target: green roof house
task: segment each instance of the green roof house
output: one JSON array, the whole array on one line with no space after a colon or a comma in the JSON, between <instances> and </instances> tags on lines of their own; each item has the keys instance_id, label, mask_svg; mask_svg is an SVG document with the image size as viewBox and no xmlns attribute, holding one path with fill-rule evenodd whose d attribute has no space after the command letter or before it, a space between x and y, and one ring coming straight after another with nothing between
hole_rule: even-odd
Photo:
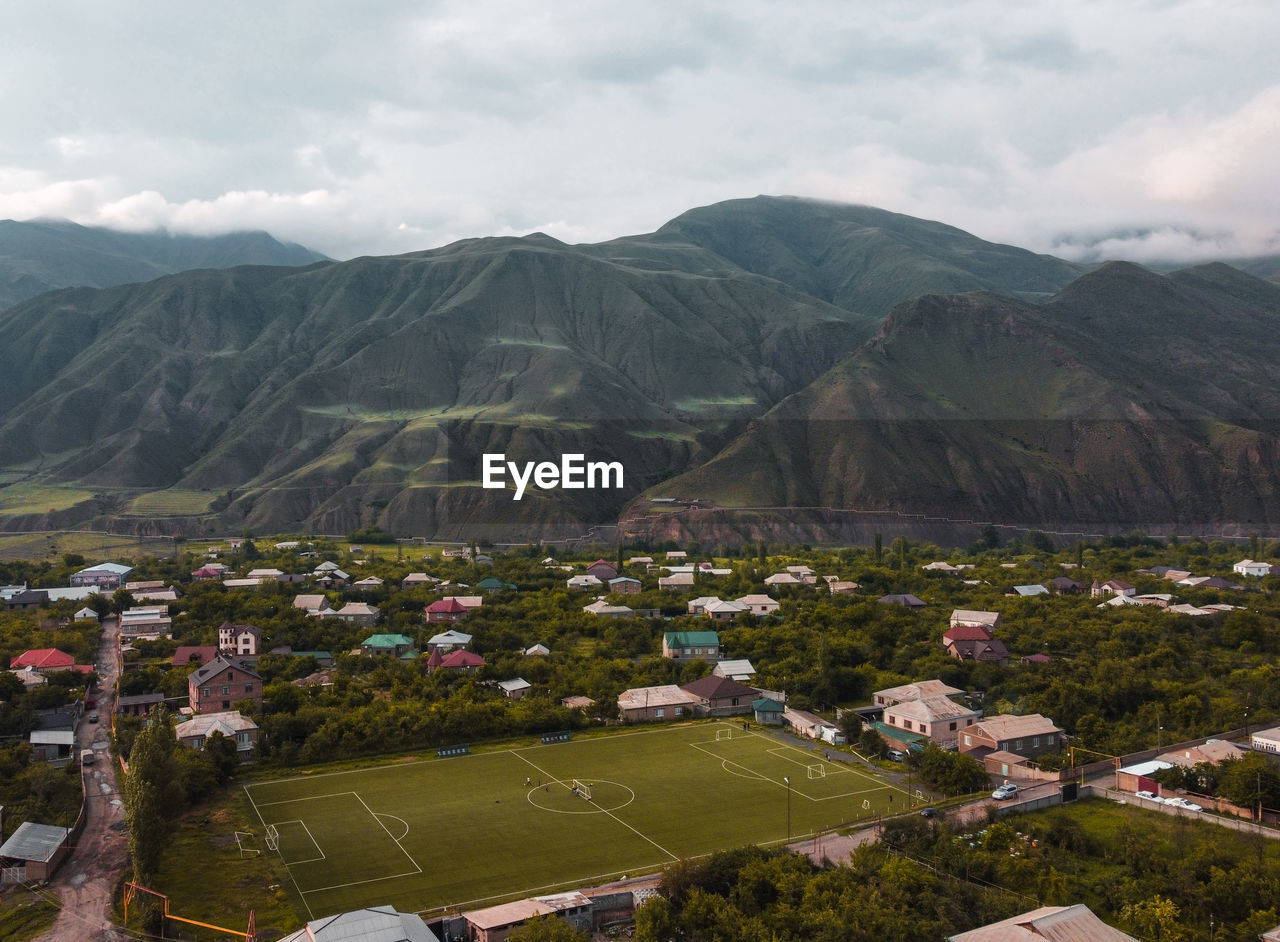
<instances>
[{"instance_id":1,"label":"green roof house","mask_svg":"<svg viewBox=\"0 0 1280 942\"><path fill-rule=\"evenodd\" d=\"M721 654L718 632L712 631L680 631L678 632L665 632L663 639L663 656L680 661L699 659L711 661L719 661Z\"/></svg>"},{"instance_id":2,"label":"green roof house","mask_svg":"<svg viewBox=\"0 0 1280 942\"><path fill-rule=\"evenodd\" d=\"M374 634L363 641L360 646L361 653L368 655L390 655L405 659L411 659L417 657L418 653L415 640L402 634Z\"/></svg>"}]
</instances>

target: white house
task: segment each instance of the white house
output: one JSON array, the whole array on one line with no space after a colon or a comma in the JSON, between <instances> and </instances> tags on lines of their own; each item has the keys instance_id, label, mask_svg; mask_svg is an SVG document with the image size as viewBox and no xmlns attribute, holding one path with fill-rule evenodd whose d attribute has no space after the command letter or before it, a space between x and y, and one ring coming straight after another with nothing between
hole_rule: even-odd
<instances>
[{"instance_id":1,"label":"white house","mask_svg":"<svg viewBox=\"0 0 1280 942\"><path fill-rule=\"evenodd\" d=\"M1245 575L1260 578L1270 575L1272 571L1272 567L1269 563L1248 559L1244 559L1233 564L1233 572L1241 575Z\"/></svg>"}]
</instances>

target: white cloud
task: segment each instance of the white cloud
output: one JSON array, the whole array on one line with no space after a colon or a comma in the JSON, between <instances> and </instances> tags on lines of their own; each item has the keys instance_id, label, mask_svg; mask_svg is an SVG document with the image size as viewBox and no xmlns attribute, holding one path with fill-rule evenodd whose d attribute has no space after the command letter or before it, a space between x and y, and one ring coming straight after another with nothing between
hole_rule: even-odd
<instances>
[{"instance_id":1,"label":"white cloud","mask_svg":"<svg viewBox=\"0 0 1280 942\"><path fill-rule=\"evenodd\" d=\"M590 241L650 230L690 206L760 193L785 193L868 203L961 226L984 236L1044 250L1203 253L1210 245L1273 251L1279 196L1271 181L1275 153L1280 153L1280 89L1261 68L1280 39L1280 21L1266 0L1064 4L1035 0L1013 6L990 0L900 4L695 0L682 4L531 5L513 0L440 0L357 8L338 3L196 8L142 3L110 10L73 2L76 15L35 4L8 11L9 55L1 61L0 216L57 215L92 224L202 232L259 227L335 256L415 250L459 238L540 230L567 241Z\"/></svg>"}]
</instances>

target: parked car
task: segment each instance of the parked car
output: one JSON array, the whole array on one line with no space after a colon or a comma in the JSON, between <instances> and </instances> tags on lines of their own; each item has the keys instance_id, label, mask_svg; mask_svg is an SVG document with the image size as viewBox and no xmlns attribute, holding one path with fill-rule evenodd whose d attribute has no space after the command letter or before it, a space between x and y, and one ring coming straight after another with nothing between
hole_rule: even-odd
<instances>
[{"instance_id":1,"label":"parked car","mask_svg":"<svg viewBox=\"0 0 1280 942\"><path fill-rule=\"evenodd\" d=\"M896 762L901 762L905 759L904 753L898 750L889 750L887 753L887 758Z\"/></svg>"},{"instance_id":2,"label":"parked car","mask_svg":"<svg viewBox=\"0 0 1280 942\"><path fill-rule=\"evenodd\" d=\"M1135 793L1136 797L1149 800L1160 801L1161 799L1154 793L1148 790L1142 790Z\"/></svg>"},{"instance_id":3,"label":"parked car","mask_svg":"<svg viewBox=\"0 0 1280 942\"><path fill-rule=\"evenodd\" d=\"M1014 798L1018 793L1018 786L1013 783L1004 783L994 790L991 797L996 800L1004 800Z\"/></svg>"},{"instance_id":4,"label":"parked car","mask_svg":"<svg viewBox=\"0 0 1280 942\"><path fill-rule=\"evenodd\" d=\"M1177 807L1181 809L1192 811L1200 811L1204 810L1201 806L1181 797L1167 798L1165 803L1171 806Z\"/></svg>"},{"instance_id":5,"label":"parked car","mask_svg":"<svg viewBox=\"0 0 1280 942\"><path fill-rule=\"evenodd\" d=\"M88 718L89 723L94 724L99 723L99 716L96 712L90 714Z\"/></svg>"},{"instance_id":6,"label":"parked car","mask_svg":"<svg viewBox=\"0 0 1280 942\"><path fill-rule=\"evenodd\" d=\"M922 817L928 818L932 818L936 817L938 813L938 809L932 806L928 806L921 809L919 813Z\"/></svg>"}]
</instances>

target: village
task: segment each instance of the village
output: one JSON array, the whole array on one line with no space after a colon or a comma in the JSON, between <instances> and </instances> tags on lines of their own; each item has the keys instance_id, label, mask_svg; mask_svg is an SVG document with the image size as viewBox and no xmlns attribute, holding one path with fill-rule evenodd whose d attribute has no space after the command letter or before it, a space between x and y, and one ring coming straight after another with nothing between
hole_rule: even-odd
<instances>
[{"instance_id":1,"label":"village","mask_svg":"<svg viewBox=\"0 0 1280 942\"><path fill-rule=\"evenodd\" d=\"M601 555L494 551L290 538L270 544L243 537L171 558L64 565L65 585L49 572L4 586L5 743L11 775L0 849L6 883L49 881L68 862L86 818L77 805L82 783L124 773L133 744L155 715L167 716L173 742L190 755L190 805L259 769L285 769L415 748L445 755L487 741L718 719L782 735L832 762L853 763L904 787L907 811L948 809L948 794L1003 812L1076 800L1080 789L1147 808L1273 830L1280 822L1280 702L1276 702L1277 569L1218 544L1156 545L1147 539L1047 552L1030 546L978 547L950 555L928 545L837 551L758 547L752 555L710 554L695 548ZM465 916L436 920L433 928L447 938L501 939L536 914L563 914L582 929L600 928L585 897L572 894ZM64 801L21 793L39 766L67 771ZM412 727L389 734L387 709L418 712ZM604 922L634 912L610 886Z\"/></svg>"}]
</instances>

